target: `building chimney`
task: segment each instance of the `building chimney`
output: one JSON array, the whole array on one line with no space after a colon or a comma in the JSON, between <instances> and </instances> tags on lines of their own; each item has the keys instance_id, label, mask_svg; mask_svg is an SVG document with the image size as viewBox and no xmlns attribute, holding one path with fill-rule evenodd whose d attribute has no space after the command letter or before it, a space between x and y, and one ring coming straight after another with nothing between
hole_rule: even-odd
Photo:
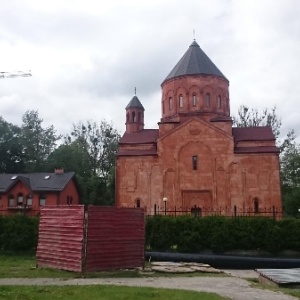
<instances>
[{"instance_id":1,"label":"building chimney","mask_svg":"<svg viewBox=\"0 0 300 300\"><path fill-rule=\"evenodd\" d=\"M63 174L64 172L64 168L60 167L62 168L55 168L54 171L55 174Z\"/></svg>"}]
</instances>

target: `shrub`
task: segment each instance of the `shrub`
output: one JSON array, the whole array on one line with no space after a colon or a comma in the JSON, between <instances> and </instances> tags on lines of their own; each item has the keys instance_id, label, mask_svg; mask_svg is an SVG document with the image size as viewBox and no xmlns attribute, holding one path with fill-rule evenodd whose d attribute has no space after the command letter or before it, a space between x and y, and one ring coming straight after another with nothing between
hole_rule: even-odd
<instances>
[{"instance_id":1,"label":"shrub","mask_svg":"<svg viewBox=\"0 0 300 300\"><path fill-rule=\"evenodd\" d=\"M37 245L38 233L38 218L33 217L29 217L21 215L14 216L6 216L0 217L0 249L4 251L11 251L16 252L23 251L27 251L35 249Z\"/></svg>"},{"instance_id":2,"label":"shrub","mask_svg":"<svg viewBox=\"0 0 300 300\"><path fill-rule=\"evenodd\" d=\"M255 250L268 251L269 253L276 254L284 250L290 250L299 251L300 247L300 220L296 219L288 219L276 221L270 218L252 217L227 218L218 216L198 218L192 216L176 217L177 218L160 216L153 218L147 218L146 229L146 242L151 250L164 251L173 251L174 247L179 252L185 252L196 253L205 250L210 250L216 253L220 253L235 250Z\"/></svg>"}]
</instances>

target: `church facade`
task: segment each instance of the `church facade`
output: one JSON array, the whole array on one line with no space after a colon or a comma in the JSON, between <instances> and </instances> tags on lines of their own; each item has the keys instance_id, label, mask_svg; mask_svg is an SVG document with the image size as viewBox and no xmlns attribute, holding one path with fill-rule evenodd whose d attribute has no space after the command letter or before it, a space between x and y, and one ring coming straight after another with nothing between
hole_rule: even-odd
<instances>
[{"instance_id":1,"label":"church facade","mask_svg":"<svg viewBox=\"0 0 300 300\"><path fill-rule=\"evenodd\" d=\"M194 40L186 52L162 83L161 118L157 129L144 129L144 107L136 95L131 100L126 107L126 131L120 140L116 162L116 206L121 207L144 207L148 214L153 213L155 208L167 207L167 210L188 210L195 206L203 211L219 211L225 215L233 215L234 211L243 212L250 211L256 214L265 211L282 211L279 165L279 150L275 144L275 138L270 127L233 127L230 115L229 81L197 44Z\"/></svg>"}]
</instances>

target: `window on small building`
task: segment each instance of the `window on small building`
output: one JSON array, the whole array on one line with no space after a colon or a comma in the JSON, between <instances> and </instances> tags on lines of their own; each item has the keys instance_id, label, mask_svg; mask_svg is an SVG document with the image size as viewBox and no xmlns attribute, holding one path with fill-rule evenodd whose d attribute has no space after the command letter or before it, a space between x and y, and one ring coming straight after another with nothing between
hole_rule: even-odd
<instances>
[{"instance_id":1,"label":"window on small building","mask_svg":"<svg viewBox=\"0 0 300 300\"><path fill-rule=\"evenodd\" d=\"M183 106L183 96L181 95L179 95L179 107L182 108Z\"/></svg>"},{"instance_id":2,"label":"window on small building","mask_svg":"<svg viewBox=\"0 0 300 300\"><path fill-rule=\"evenodd\" d=\"M23 199L23 194L19 193L21 194L18 194L17 201L17 206L23 206L24 198Z\"/></svg>"},{"instance_id":3,"label":"window on small building","mask_svg":"<svg viewBox=\"0 0 300 300\"><path fill-rule=\"evenodd\" d=\"M8 198L8 207L14 207L15 205L15 200L13 195L10 195Z\"/></svg>"},{"instance_id":4,"label":"window on small building","mask_svg":"<svg viewBox=\"0 0 300 300\"><path fill-rule=\"evenodd\" d=\"M192 164L193 170L197 170L198 161L198 157L199 156L196 155L192 156Z\"/></svg>"},{"instance_id":5,"label":"window on small building","mask_svg":"<svg viewBox=\"0 0 300 300\"><path fill-rule=\"evenodd\" d=\"M196 94L193 94L192 99L192 106L194 106L195 107L197 103L197 99Z\"/></svg>"},{"instance_id":6,"label":"window on small building","mask_svg":"<svg viewBox=\"0 0 300 300\"><path fill-rule=\"evenodd\" d=\"M32 195L28 195L26 201L26 205L28 206L32 206Z\"/></svg>"},{"instance_id":7,"label":"window on small building","mask_svg":"<svg viewBox=\"0 0 300 300\"><path fill-rule=\"evenodd\" d=\"M217 98L217 107L220 108L221 108L221 104L222 104L221 100L221 96L219 95Z\"/></svg>"},{"instance_id":8,"label":"window on small building","mask_svg":"<svg viewBox=\"0 0 300 300\"><path fill-rule=\"evenodd\" d=\"M46 204L46 195L40 195L39 201L39 205L41 206L45 206Z\"/></svg>"},{"instance_id":9,"label":"window on small building","mask_svg":"<svg viewBox=\"0 0 300 300\"><path fill-rule=\"evenodd\" d=\"M173 108L173 101L171 97L169 99L169 110L172 110Z\"/></svg>"},{"instance_id":10,"label":"window on small building","mask_svg":"<svg viewBox=\"0 0 300 300\"><path fill-rule=\"evenodd\" d=\"M72 205L73 200L72 196L67 196L67 203L68 205Z\"/></svg>"},{"instance_id":11,"label":"window on small building","mask_svg":"<svg viewBox=\"0 0 300 300\"><path fill-rule=\"evenodd\" d=\"M129 113L127 113L126 116L126 122L129 122Z\"/></svg>"},{"instance_id":12,"label":"window on small building","mask_svg":"<svg viewBox=\"0 0 300 300\"><path fill-rule=\"evenodd\" d=\"M139 111L138 116L138 120L136 121L141 122L141 113Z\"/></svg>"},{"instance_id":13,"label":"window on small building","mask_svg":"<svg viewBox=\"0 0 300 300\"><path fill-rule=\"evenodd\" d=\"M206 107L210 107L210 94L208 93L207 92L205 100L206 104Z\"/></svg>"}]
</instances>

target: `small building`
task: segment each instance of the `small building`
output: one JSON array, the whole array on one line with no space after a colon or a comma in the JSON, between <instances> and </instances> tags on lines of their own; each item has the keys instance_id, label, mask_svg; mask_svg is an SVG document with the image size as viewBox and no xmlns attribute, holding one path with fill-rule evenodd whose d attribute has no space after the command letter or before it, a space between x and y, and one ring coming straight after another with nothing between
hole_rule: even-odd
<instances>
[{"instance_id":1,"label":"small building","mask_svg":"<svg viewBox=\"0 0 300 300\"><path fill-rule=\"evenodd\" d=\"M198 45L195 40L162 83L162 96L158 106L161 110L161 118L158 124L158 129L144 129L144 106L135 94L126 107L126 130L119 143L116 164L116 204L120 207L144 207L147 213L153 213L154 207L167 207L167 209L190 210L193 206L203 211L220 212L225 215L232 215L237 212L252 212L256 215L265 212L282 211L282 206L279 168L279 152L272 129L269 127L233 128L230 112L229 81Z\"/></svg>"},{"instance_id":2,"label":"small building","mask_svg":"<svg viewBox=\"0 0 300 300\"><path fill-rule=\"evenodd\" d=\"M30 215L38 215L42 206L71 205L75 205L79 204L79 193L74 172L66 172L62 169L55 169L54 173L39 173L17 174L0 174L0 215L11 215L19 213Z\"/></svg>"}]
</instances>

